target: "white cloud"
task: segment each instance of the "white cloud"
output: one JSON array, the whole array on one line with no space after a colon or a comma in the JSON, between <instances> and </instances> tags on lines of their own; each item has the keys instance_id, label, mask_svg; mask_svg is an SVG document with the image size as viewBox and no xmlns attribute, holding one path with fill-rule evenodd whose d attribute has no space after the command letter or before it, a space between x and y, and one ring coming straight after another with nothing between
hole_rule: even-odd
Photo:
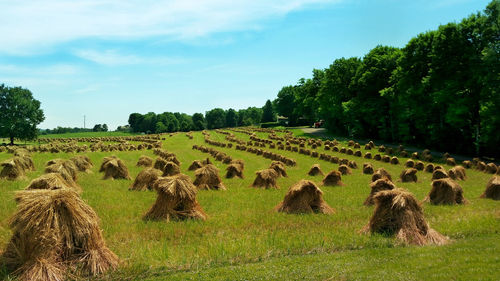
<instances>
[{"instance_id":1,"label":"white cloud","mask_svg":"<svg viewBox=\"0 0 500 281\"><path fill-rule=\"evenodd\" d=\"M86 60L94 62L98 64L109 66L129 65L142 64L172 64L184 62L185 60L176 58L162 57L142 57L135 55L127 54L123 54L115 50L107 50L101 51L93 50L87 49L89 50L78 50L74 51L75 55Z\"/></svg>"},{"instance_id":2,"label":"white cloud","mask_svg":"<svg viewBox=\"0 0 500 281\"><path fill-rule=\"evenodd\" d=\"M93 38L120 39L133 39L154 36L158 36L176 40L191 39L220 32L257 29L261 21L274 17L278 17L313 4L342 1L340 0L239 0L170 0L156 1L152 0L134 1L109 0L99 1L94 0L84 1L49 0L43 1L20 0L16 1L6 0L0 0L0 16L1 20L0 29L0 53L20 54L27 53L34 53L56 44L78 39Z\"/></svg>"}]
</instances>

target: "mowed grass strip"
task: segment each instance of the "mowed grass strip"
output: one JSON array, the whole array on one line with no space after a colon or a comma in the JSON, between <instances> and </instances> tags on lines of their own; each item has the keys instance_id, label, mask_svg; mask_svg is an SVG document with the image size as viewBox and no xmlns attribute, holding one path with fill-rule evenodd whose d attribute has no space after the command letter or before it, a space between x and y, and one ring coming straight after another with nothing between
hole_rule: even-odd
<instances>
[{"instance_id":1,"label":"mowed grass strip","mask_svg":"<svg viewBox=\"0 0 500 281\"><path fill-rule=\"evenodd\" d=\"M335 164L289 151L264 148L297 160L297 167L287 167L288 178L278 178L279 189L262 190L250 187L257 171L268 167L272 160L232 148L213 147L245 162L245 179L222 179L228 191L199 191L197 199L208 215L207 221L159 222L146 222L140 219L156 199L156 192L127 191L133 180L102 180L102 174L97 172L103 156L116 155L125 162L133 179L143 169L134 165L142 154L155 158L151 151L113 152L86 152L94 163L93 174L79 174L78 182L83 189L82 197L99 215L107 244L124 262L117 272L102 278L115 279L154 278L155 274L173 274L181 279L209 279L213 275L220 275L220 280L243 279L273 279L293 275L286 267L295 262L304 270L318 263L319 273L311 276L310 280L330 278L364 278L356 273L368 266L366 260L377 254L386 271L400 271L403 253L414 257L409 267L422 263L427 264L430 255L443 255L449 253L455 254L454 266L469 268L468 257L472 252L479 258L497 262L489 263L491 272L498 272L498 260L487 250L479 252L472 248L476 245L489 250L488 245L498 244L498 233L500 229L500 209L497 201L478 199L491 175L469 169L467 173L468 180L459 182L470 204L461 206L433 206L427 203L423 205L425 216L431 227L455 240L451 245L443 247L394 247L394 239L378 235L362 235L357 232L368 222L374 208L362 205L369 193L370 175L363 175L361 169L354 169L353 174L341 177L345 187L322 187L325 201L337 211L332 215L290 215L274 212L273 208L282 200L288 188L301 179L310 179L320 185L322 176L310 177L305 174L317 162L325 173L339 167ZM37 171L28 174L28 180L14 182L0 181L0 247L5 247L11 234L6 222L16 208L12 193L27 186L30 180L42 174L45 162L55 158L70 158L75 154L59 153L32 153ZM193 144L211 146L203 142L203 134L196 132L192 141L181 132L165 139L163 149L175 153L182 163L181 171L194 179L194 171L186 171L192 161L209 157L220 170L220 176L224 178L226 165L199 151L190 149ZM419 170L417 183L394 182L399 187L407 188L421 201L430 190L431 174ZM385 167L396 180L404 164L394 165L329 151L332 155L356 161L361 168L363 162L371 162L375 168ZM339 257L346 259L345 274L327 275L327 266L334 268L341 265ZM223 135L210 130L210 139L226 142ZM394 279L413 279L413 271L409 270ZM274 268L278 275L265 275L270 271L257 265ZM242 273L241 278L229 272L234 266ZM234 133L239 139L248 140L250 136L240 133ZM444 271L444 279L454 278L451 271ZM11 158L12 154L0 153L0 160ZM259 137L266 138L268 134L258 133ZM463 270L470 275L474 270ZM399 158L403 164L408 158ZM323 146L316 150L323 153ZM394 262L383 262L392 258Z\"/></svg>"}]
</instances>

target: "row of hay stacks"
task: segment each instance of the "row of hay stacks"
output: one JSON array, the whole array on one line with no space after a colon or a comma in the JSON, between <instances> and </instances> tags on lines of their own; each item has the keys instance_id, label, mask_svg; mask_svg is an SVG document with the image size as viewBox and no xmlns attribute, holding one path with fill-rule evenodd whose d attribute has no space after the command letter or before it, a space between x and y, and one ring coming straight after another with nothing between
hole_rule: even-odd
<instances>
[{"instance_id":1,"label":"row of hay stacks","mask_svg":"<svg viewBox=\"0 0 500 281\"><path fill-rule=\"evenodd\" d=\"M232 157L221 151L218 151L212 148L201 145L193 145L191 149L198 150L204 153L208 153L218 161L222 161L224 164L228 164L233 160Z\"/></svg>"},{"instance_id":2,"label":"row of hay stacks","mask_svg":"<svg viewBox=\"0 0 500 281\"><path fill-rule=\"evenodd\" d=\"M62 152L67 153L82 153L92 151L90 152L102 151L100 152L119 151L129 151L148 150L152 149L156 147L161 147L161 142L149 143L131 144L126 142L122 143L112 144L105 144L101 142L93 143L90 146L86 144L79 145L75 142L68 143L64 143L54 142L55 143L43 144L36 146L27 146L26 148L29 152L52 153L58 153Z\"/></svg>"},{"instance_id":3,"label":"row of hay stacks","mask_svg":"<svg viewBox=\"0 0 500 281\"><path fill-rule=\"evenodd\" d=\"M2 169L0 172L0 179L12 180L11 181L25 178L26 173L30 171L34 171L35 167L33 161L29 155L24 153L15 153L17 154L13 157L0 163Z\"/></svg>"},{"instance_id":4,"label":"row of hay stacks","mask_svg":"<svg viewBox=\"0 0 500 281\"><path fill-rule=\"evenodd\" d=\"M204 141L208 144L220 147L226 147L230 148L232 147L232 143L225 143L217 141L212 140L207 136L205 136Z\"/></svg>"},{"instance_id":5,"label":"row of hay stacks","mask_svg":"<svg viewBox=\"0 0 500 281\"><path fill-rule=\"evenodd\" d=\"M15 197L18 207L16 211L8 222L13 234L0 259L9 271L20 280L37 280L50 281L63 280L67 277L74 278L78 275L85 276L95 276L116 268L119 263L119 259L105 244L99 225L99 219L96 213L79 196L75 175L76 171L88 171L90 163L85 156L78 156L70 160L55 159L48 162L45 174L31 181L24 191L17 191Z\"/></svg>"}]
</instances>

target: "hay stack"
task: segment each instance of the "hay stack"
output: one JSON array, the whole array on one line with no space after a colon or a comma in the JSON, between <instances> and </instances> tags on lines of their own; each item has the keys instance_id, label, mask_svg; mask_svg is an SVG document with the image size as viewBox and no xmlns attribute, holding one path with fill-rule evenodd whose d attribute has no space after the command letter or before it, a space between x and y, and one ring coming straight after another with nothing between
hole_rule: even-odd
<instances>
[{"instance_id":1,"label":"hay stack","mask_svg":"<svg viewBox=\"0 0 500 281\"><path fill-rule=\"evenodd\" d=\"M497 171L497 166L493 163L489 163L485 166L487 167L483 170L487 173L491 174L495 174Z\"/></svg>"},{"instance_id":2,"label":"hay stack","mask_svg":"<svg viewBox=\"0 0 500 281\"><path fill-rule=\"evenodd\" d=\"M241 164L237 163L231 163L226 169L227 173L226 174L226 178L229 178L238 177L242 179L244 178L243 173L243 167Z\"/></svg>"},{"instance_id":3,"label":"hay stack","mask_svg":"<svg viewBox=\"0 0 500 281\"><path fill-rule=\"evenodd\" d=\"M164 171L165 165L167 164L167 160L161 157L158 157L155 161L153 167L154 168L159 170Z\"/></svg>"},{"instance_id":4,"label":"hay stack","mask_svg":"<svg viewBox=\"0 0 500 281\"><path fill-rule=\"evenodd\" d=\"M370 152L366 152L364 156L365 159L371 159L372 158L372 154Z\"/></svg>"},{"instance_id":5,"label":"hay stack","mask_svg":"<svg viewBox=\"0 0 500 281\"><path fill-rule=\"evenodd\" d=\"M429 227L424 218L422 209L414 195L402 189L396 188L396 189L377 192L374 197L375 207L374 213L369 222L363 229L362 232L378 233L393 236L401 243L406 244L420 245L420 246L429 244L442 245L448 243L448 238Z\"/></svg>"},{"instance_id":6,"label":"hay stack","mask_svg":"<svg viewBox=\"0 0 500 281\"><path fill-rule=\"evenodd\" d=\"M326 175L322 181L323 186L343 186L344 184L341 180L341 173L338 171L334 170L332 171Z\"/></svg>"},{"instance_id":7,"label":"hay stack","mask_svg":"<svg viewBox=\"0 0 500 281\"><path fill-rule=\"evenodd\" d=\"M373 182L379 179L385 178L392 182L392 178L388 171L383 168L379 168L373 173L371 181Z\"/></svg>"},{"instance_id":8,"label":"hay stack","mask_svg":"<svg viewBox=\"0 0 500 281\"><path fill-rule=\"evenodd\" d=\"M129 172L126 166L122 160L116 157L105 157L101 166L101 170L103 170L104 174L103 179L125 179L130 180L131 178L129 174Z\"/></svg>"},{"instance_id":9,"label":"hay stack","mask_svg":"<svg viewBox=\"0 0 500 281\"><path fill-rule=\"evenodd\" d=\"M399 164L399 160L398 158L394 156L394 157L391 158L390 163L394 165L395 165Z\"/></svg>"},{"instance_id":10,"label":"hay stack","mask_svg":"<svg viewBox=\"0 0 500 281\"><path fill-rule=\"evenodd\" d=\"M484 193L479 197L484 198L489 198L495 200L500 200L500 177L495 175L488 182L486 186Z\"/></svg>"},{"instance_id":11,"label":"hay stack","mask_svg":"<svg viewBox=\"0 0 500 281\"><path fill-rule=\"evenodd\" d=\"M435 180L431 183L432 188L430 192L424 201L429 202L434 205L444 205L465 204L466 201L463 195L463 191L460 185L453 180L449 178L445 178L441 179Z\"/></svg>"},{"instance_id":12,"label":"hay stack","mask_svg":"<svg viewBox=\"0 0 500 281\"><path fill-rule=\"evenodd\" d=\"M385 190L391 190L396 188L396 186L390 181L386 178L381 178L371 183L370 186L371 190L369 195L363 204L366 205L373 205L374 203L374 197L377 192Z\"/></svg>"},{"instance_id":13,"label":"hay stack","mask_svg":"<svg viewBox=\"0 0 500 281\"><path fill-rule=\"evenodd\" d=\"M88 156L82 155L78 155L76 156L75 156L70 159L75 165L78 171L88 173L90 173L93 166L93 164Z\"/></svg>"},{"instance_id":14,"label":"hay stack","mask_svg":"<svg viewBox=\"0 0 500 281\"><path fill-rule=\"evenodd\" d=\"M285 166L285 163L284 163L280 161L273 161L270 166L270 167L268 168L273 169L277 172L279 177L288 177Z\"/></svg>"},{"instance_id":15,"label":"hay stack","mask_svg":"<svg viewBox=\"0 0 500 281\"><path fill-rule=\"evenodd\" d=\"M446 164L452 166L456 166L456 162L454 158L449 157L447 158L446 159Z\"/></svg>"},{"instance_id":16,"label":"hay stack","mask_svg":"<svg viewBox=\"0 0 500 281\"><path fill-rule=\"evenodd\" d=\"M349 161L347 165L348 165L349 168L356 169L358 168L357 163L354 161Z\"/></svg>"},{"instance_id":17,"label":"hay stack","mask_svg":"<svg viewBox=\"0 0 500 281\"><path fill-rule=\"evenodd\" d=\"M209 158L208 157L201 163L204 165L213 164Z\"/></svg>"},{"instance_id":18,"label":"hay stack","mask_svg":"<svg viewBox=\"0 0 500 281\"><path fill-rule=\"evenodd\" d=\"M464 160L462 163L463 166L468 169L472 167L472 162L468 160Z\"/></svg>"},{"instance_id":19,"label":"hay stack","mask_svg":"<svg viewBox=\"0 0 500 281\"><path fill-rule=\"evenodd\" d=\"M22 166L13 159L9 159L4 161L0 164L3 167L1 172L0 173L0 177L1 179L14 180L21 179L25 177L25 171Z\"/></svg>"},{"instance_id":20,"label":"hay stack","mask_svg":"<svg viewBox=\"0 0 500 281\"><path fill-rule=\"evenodd\" d=\"M154 182L161 176L162 172L159 170L152 168L146 168L139 173L133 183L129 188L129 190L141 191L148 190L152 190L153 188Z\"/></svg>"},{"instance_id":21,"label":"hay stack","mask_svg":"<svg viewBox=\"0 0 500 281\"><path fill-rule=\"evenodd\" d=\"M302 180L290 187L287 193L284 198L283 202L279 203L274 209L279 212L292 213L312 213L333 214L334 210L322 199L323 193L312 181L306 180Z\"/></svg>"},{"instance_id":22,"label":"hay stack","mask_svg":"<svg viewBox=\"0 0 500 281\"><path fill-rule=\"evenodd\" d=\"M67 174L71 176L72 180L76 182L77 180L77 175L79 170L78 168L73 161L69 160L59 159L54 159L47 162L46 165L45 171L46 173L51 172L58 172L62 174Z\"/></svg>"},{"instance_id":23,"label":"hay stack","mask_svg":"<svg viewBox=\"0 0 500 281\"><path fill-rule=\"evenodd\" d=\"M188 175L181 174L170 177L161 177L155 181L154 186L158 196L154 204L142 218L146 220L164 220L168 221L173 220L196 219L205 220L207 216L199 204L196 199L197 188L191 181Z\"/></svg>"},{"instance_id":24,"label":"hay stack","mask_svg":"<svg viewBox=\"0 0 500 281\"><path fill-rule=\"evenodd\" d=\"M405 163L405 167L408 168L413 168L415 167L415 163L412 159L408 159Z\"/></svg>"},{"instance_id":25,"label":"hay stack","mask_svg":"<svg viewBox=\"0 0 500 281\"><path fill-rule=\"evenodd\" d=\"M415 169L420 170L424 170L424 166L425 166L423 162L421 161L417 161L417 162L414 167Z\"/></svg>"},{"instance_id":26,"label":"hay stack","mask_svg":"<svg viewBox=\"0 0 500 281\"><path fill-rule=\"evenodd\" d=\"M403 170L400 175L400 180L403 182L417 182L417 178L416 173L417 175L417 170L413 168L409 168L404 170Z\"/></svg>"},{"instance_id":27,"label":"hay stack","mask_svg":"<svg viewBox=\"0 0 500 281\"><path fill-rule=\"evenodd\" d=\"M315 176L319 174L321 175L325 175L324 174L321 169L319 164L314 164L310 169L308 173L309 176Z\"/></svg>"},{"instance_id":28,"label":"hay stack","mask_svg":"<svg viewBox=\"0 0 500 281\"><path fill-rule=\"evenodd\" d=\"M202 161L196 160L194 160L190 166L188 168L189 171L197 170L198 169L202 167L203 167L204 163L203 165Z\"/></svg>"},{"instance_id":29,"label":"hay stack","mask_svg":"<svg viewBox=\"0 0 500 281\"><path fill-rule=\"evenodd\" d=\"M352 170L346 165L340 165L338 169L339 172L343 175L345 175L352 174Z\"/></svg>"},{"instance_id":30,"label":"hay stack","mask_svg":"<svg viewBox=\"0 0 500 281\"><path fill-rule=\"evenodd\" d=\"M219 169L215 166L211 164L208 164L200 168L195 171L195 179L194 184L198 189L211 190L227 190L223 183L219 175Z\"/></svg>"},{"instance_id":31,"label":"hay stack","mask_svg":"<svg viewBox=\"0 0 500 281\"><path fill-rule=\"evenodd\" d=\"M13 271L19 280L64 280L67 272L94 276L116 268L119 262L117 256L106 247L99 225L99 219L94 211L74 191L67 189L59 189L55 190L38 190L20 191L16 193L16 201L19 207L10 220L9 224L13 234L2 257L4 262L8 269ZM78 272L71 272L77 268Z\"/></svg>"},{"instance_id":32,"label":"hay stack","mask_svg":"<svg viewBox=\"0 0 500 281\"><path fill-rule=\"evenodd\" d=\"M163 173L163 177L172 176L179 174L180 174L180 168L176 163L168 160L164 167Z\"/></svg>"},{"instance_id":33,"label":"hay stack","mask_svg":"<svg viewBox=\"0 0 500 281\"><path fill-rule=\"evenodd\" d=\"M48 173L40 176L31 181L29 185L26 188L26 190L41 189L53 190L58 189L72 189L76 192L81 192L81 188L73 183L74 182L69 183L62 177L60 173Z\"/></svg>"},{"instance_id":34,"label":"hay stack","mask_svg":"<svg viewBox=\"0 0 500 281\"><path fill-rule=\"evenodd\" d=\"M433 173L434 169L434 165L431 163L430 163L426 165L424 171L429 173Z\"/></svg>"},{"instance_id":35,"label":"hay stack","mask_svg":"<svg viewBox=\"0 0 500 281\"><path fill-rule=\"evenodd\" d=\"M434 170L431 180L435 180L445 178L449 178L449 176L447 172L443 169L436 169L438 170Z\"/></svg>"},{"instance_id":36,"label":"hay stack","mask_svg":"<svg viewBox=\"0 0 500 281\"><path fill-rule=\"evenodd\" d=\"M456 166L452 168L448 171L448 173L449 177L454 180L466 180L466 172L464 167L462 166Z\"/></svg>"},{"instance_id":37,"label":"hay stack","mask_svg":"<svg viewBox=\"0 0 500 281\"><path fill-rule=\"evenodd\" d=\"M256 172L256 177L252 185L252 187L263 187L267 189L272 188L279 188L277 185L276 180L278 177L278 173L273 169L265 169Z\"/></svg>"},{"instance_id":38,"label":"hay stack","mask_svg":"<svg viewBox=\"0 0 500 281\"><path fill-rule=\"evenodd\" d=\"M153 166L153 159L150 157L143 155L141 155L136 165L137 166L144 167L148 168Z\"/></svg>"},{"instance_id":39,"label":"hay stack","mask_svg":"<svg viewBox=\"0 0 500 281\"><path fill-rule=\"evenodd\" d=\"M363 166L363 174L373 174L374 172L374 171L373 167L371 163L364 163Z\"/></svg>"}]
</instances>

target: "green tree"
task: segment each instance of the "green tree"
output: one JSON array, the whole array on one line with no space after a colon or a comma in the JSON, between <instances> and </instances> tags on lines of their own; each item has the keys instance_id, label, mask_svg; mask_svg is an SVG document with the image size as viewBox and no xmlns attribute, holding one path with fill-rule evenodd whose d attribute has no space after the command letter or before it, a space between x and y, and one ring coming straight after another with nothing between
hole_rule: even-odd
<instances>
[{"instance_id":1,"label":"green tree","mask_svg":"<svg viewBox=\"0 0 500 281\"><path fill-rule=\"evenodd\" d=\"M128 123L130 127L133 132L140 132L141 130L141 122L142 122L144 117L142 114L138 113L133 113L129 115Z\"/></svg>"},{"instance_id":2,"label":"green tree","mask_svg":"<svg viewBox=\"0 0 500 281\"><path fill-rule=\"evenodd\" d=\"M215 129L224 127L226 123L226 119L225 112L222 108L216 108L206 112L205 117L208 129Z\"/></svg>"},{"instance_id":3,"label":"green tree","mask_svg":"<svg viewBox=\"0 0 500 281\"><path fill-rule=\"evenodd\" d=\"M226 111L226 127L236 127L238 124L238 115L236 111L233 109L231 108Z\"/></svg>"},{"instance_id":4,"label":"green tree","mask_svg":"<svg viewBox=\"0 0 500 281\"><path fill-rule=\"evenodd\" d=\"M270 100L267 100L262 110L262 118L261 122L265 123L266 122L272 122L276 121L276 115L274 111L273 106Z\"/></svg>"},{"instance_id":5,"label":"green tree","mask_svg":"<svg viewBox=\"0 0 500 281\"><path fill-rule=\"evenodd\" d=\"M10 138L10 144L14 144L14 139L17 138L23 140L31 140L36 138L38 133L36 126L42 122L45 118L43 112L40 108L40 103L38 100L34 99L32 93L27 89L19 87L6 87L3 83L0 87L0 136Z\"/></svg>"},{"instance_id":6,"label":"green tree","mask_svg":"<svg viewBox=\"0 0 500 281\"><path fill-rule=\"evenodd\" d=\"M203 130L206 128L204 115L201 113L196 113L192 115L193 126L193 130L198 130L196 131Z\"/></svg>"}]
</instances>

